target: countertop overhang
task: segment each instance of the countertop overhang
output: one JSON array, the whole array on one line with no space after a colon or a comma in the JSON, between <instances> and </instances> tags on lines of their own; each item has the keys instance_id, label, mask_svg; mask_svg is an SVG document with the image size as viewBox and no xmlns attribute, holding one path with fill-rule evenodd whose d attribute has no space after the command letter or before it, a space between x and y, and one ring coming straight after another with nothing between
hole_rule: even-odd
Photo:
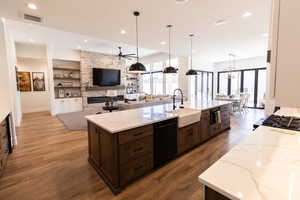
<instances>
[{"instance_id":1,"label":"countertop overhang","mask_svg":"<svg viewBox=\"0 0 300 200\"><path fill-rule=\"evenodd\" d=\"M279 200L288 199L293 200L300 199L300 132L286 130L263 126L261 126L253 132L247 138L237 145L199 176L199 181L219 193L231 199L247 199L251 200L258 199L266 199ZM295 109L283 109L275 114L279 115L295 116L300 115Z\"/></svg>"}]
</instances>

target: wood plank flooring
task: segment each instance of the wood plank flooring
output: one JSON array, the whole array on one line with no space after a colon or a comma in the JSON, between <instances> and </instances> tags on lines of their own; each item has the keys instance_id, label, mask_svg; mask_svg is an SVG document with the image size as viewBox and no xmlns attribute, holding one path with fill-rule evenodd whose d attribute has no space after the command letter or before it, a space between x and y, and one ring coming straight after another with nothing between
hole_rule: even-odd
<instances>
[{"instance_id":1,"label":"wood plank flooring","mask_svg":"<svg viewBox=\"0 0 300 200\"><path fill-rule=\"evenodd\" d=\"M203 187L198 181L198 176L217 160L245 137L251 133L253 123L263 116L263 110L250 110L246 115L242 116L238 114L232 116L232 123L231 130L224 133L214 138L208 142L166 165L153 173L147 175L134 183L124 190L121 194L114 196L109 189L89 164L87 160L88 153L87 134L85 131L68 131L58 119L45 112L39 113L33 113L24 115L21 127L17 129L18 145L13 154L9 156L8 163L4 176L0 180L0 199L11 200L66 200L70 199L91 200L132 200L136 199L147 200L155 199L172 200L185 200L194 199L201 200Z\"/></svg>"}]
</instances>

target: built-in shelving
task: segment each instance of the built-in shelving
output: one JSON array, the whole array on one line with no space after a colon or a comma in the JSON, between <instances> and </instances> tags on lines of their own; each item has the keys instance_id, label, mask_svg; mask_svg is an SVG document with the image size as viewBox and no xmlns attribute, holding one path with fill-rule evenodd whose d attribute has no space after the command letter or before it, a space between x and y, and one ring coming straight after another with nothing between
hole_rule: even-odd
<instances>
[{"instance_id":1,"label":"built-in shelving","mask_svg":"<svg viewBox=\"0 0 300 200\"><path fill-rule=\"evenodd\" d=\"M80 62L78 61L63 60L59 59L54 59L53 62L53 73L54 87L55 97L56 99L73 98L79 98L82 96L81 91L81 79Z\"/></svg>"}]
</instances>

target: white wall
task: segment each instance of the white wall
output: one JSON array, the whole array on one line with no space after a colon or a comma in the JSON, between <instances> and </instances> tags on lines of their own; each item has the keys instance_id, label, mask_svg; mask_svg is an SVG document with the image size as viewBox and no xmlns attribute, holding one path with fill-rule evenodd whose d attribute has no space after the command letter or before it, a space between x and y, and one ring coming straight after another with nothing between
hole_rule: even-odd
<instances>
[{"instance_id":1,"label":"white wall","mask_svg":"<svg viewBox=\"0 0 300 200\"><path fill-rule=\"evenodd\" d=\"M20 104L18 93L16 89L16 80L15 65L16 61L15 52L15 47L12 39L6 27L5 19L1 18L0 21L0 80L0 120L2 121L7 115L7 114L11 113L12 124L11 129L12 127L12 143L17 144L16 130L15 127L19 125L21 121L20 107L19 102Z\"/></svg>"},{"instance_id":2,"label":"white wall","mask_svg":"<svg viewBox=\"0 0 300 200\"><path fill-rule=\"evenodd\" d=\"M50 111L50 95L48 81L47 81L49 77L48 76L47 70L48 66L47 61L46 59L24 58L17 57L17 63L18 71L29 72L30 72L32 77L32 72L44 72L45 78L45 90L47 91L37 91L25 92L21 92L21 98L22 112L25 113L37 112L46 111Z\"/></svg>"}]
</instances>

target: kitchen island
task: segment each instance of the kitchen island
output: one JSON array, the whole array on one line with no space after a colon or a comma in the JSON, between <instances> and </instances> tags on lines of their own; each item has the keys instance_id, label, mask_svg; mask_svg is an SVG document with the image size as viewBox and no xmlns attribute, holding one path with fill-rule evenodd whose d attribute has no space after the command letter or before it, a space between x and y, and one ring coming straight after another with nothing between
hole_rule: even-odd
<instances>
[{"instance_id":1,"label":"kitchen island","mask_svg":"<svg viewBox=\"0 0 300 200\"><path fill-rule=\"evenodd\" d=\"M253 200L267 199L274 200L282 200L287 199L292 200L296 200L300 199L300 132L277 128L268 127L264 126L260 126L249 136L199 176L199 180L204 186L204 200L226 200L230 199L234 200L238 199ZM282 109L274 114L279 115L300 117L299 109Z\"/></svg>"},{"instance_id":2,"label":"kitchen island","mask_svg":"<svg viewBox=\"0 0 300 200\"><path fill-rule=\"evenodd\" d=\"M230 116L231 102L207 101L199 102L195 101L193 102L184 102L184 108L173 111L173 104L160 105L97 115L86 116L88 121L89 149L89 162L95 168L98 173L114 193L118 193L129 184L138 178L160 167L170 161L217 135L230 128Z\"/></svg>"}]
</instances>

